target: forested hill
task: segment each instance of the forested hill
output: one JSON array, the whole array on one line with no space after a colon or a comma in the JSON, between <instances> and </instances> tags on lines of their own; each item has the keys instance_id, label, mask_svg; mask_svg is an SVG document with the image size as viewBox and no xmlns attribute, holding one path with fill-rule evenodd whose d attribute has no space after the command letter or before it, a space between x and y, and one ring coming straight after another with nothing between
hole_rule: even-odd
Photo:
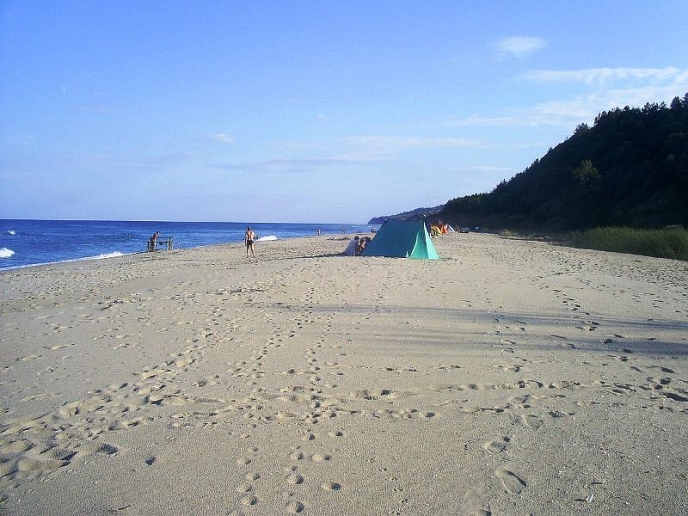
<instances>
[{"instance_id":1,"label":"forested hill","mask_svg":"<svg viewBox=\"0 0 688 516\"><path fill-rule=\"evenodd\" d=\"M581 124L572 136L510 180L501 182L492 192L453 199L444 206L438 217L459 226L480 226L494 228L557 230L584 229L601 226L625 226L643 228L654 228L677 224L688 226L688 93L682 98L676 97L668 107L664 104L647 104L642 108L618 108L598 114L592 127Z\"/></svg>"}]
</instances>

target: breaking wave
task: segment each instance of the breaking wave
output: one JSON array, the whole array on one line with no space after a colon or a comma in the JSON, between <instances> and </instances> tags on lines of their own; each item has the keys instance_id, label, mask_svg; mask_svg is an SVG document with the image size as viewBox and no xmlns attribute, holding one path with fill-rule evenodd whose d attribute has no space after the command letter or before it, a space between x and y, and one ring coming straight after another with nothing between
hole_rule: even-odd
<instances>
[{"instance_id":1,"label":"breaking wave","mask_svg":"<svg viewBox=\"0 0 688 516\"><path fill-rule=\"evenodd\" d=\"M116 251L114 252L101 254L94 256L86 257L82 259L87 260L94 260L111 258L115 257L124 256L124 254L120 252Z\"/></svg>"}]
</instances>

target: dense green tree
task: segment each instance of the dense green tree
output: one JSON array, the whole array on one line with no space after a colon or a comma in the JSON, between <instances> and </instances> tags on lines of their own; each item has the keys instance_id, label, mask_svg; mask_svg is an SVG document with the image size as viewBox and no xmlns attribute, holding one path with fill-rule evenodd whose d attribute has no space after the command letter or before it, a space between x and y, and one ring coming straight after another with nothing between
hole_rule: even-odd
<instances>
[{"instance_id":1,"label":"dense green tree","mask_svg":"<svg viewBox=\"0 0 688 516\"><path fill-rule=\"evenodd\" d=\"M598 170L593 166L592 161L588 160L585 160L580 163L580 165L573 170L573 175L576 180L582 185L588 185L599 180L601 176Z\"/></svg>"},{"instance_id":2,"label":"dense green tree","mask_svg":"<svg viewBox=\"0 0 688 516\"><path fill-rule=\"evenodd\" d=\"M675 97L667 108L666 103L648 103L642 108L616 108L599 113L592 127L581 123L568 139L550 150L526 169L509 180L500 182L491 192L452 199L442 208L441 217L458 225L515 226L546 230L581 229L603 225L622 225L640 227L659 227L671 224L688 225L688 93L681 98Z\"/></svg>"}]
</instances>

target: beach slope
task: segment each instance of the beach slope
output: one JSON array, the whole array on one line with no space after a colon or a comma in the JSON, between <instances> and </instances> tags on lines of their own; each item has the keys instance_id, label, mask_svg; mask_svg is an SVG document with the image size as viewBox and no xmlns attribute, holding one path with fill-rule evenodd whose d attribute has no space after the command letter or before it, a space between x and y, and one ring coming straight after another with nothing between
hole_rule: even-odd
<instances>
[{"instance_id":1,"label":"beach slope","mask_svg":"<svg viewBox=\"0 0 688 516\"><path fill-rule=\"evenodd\" d=\"M688 290L688 263L562 247L546 243L479 234L450 234L433 239L441 260L341 257L347 241L324 237L258 243L256 260L246 258L243 245L217 246L11 270L0 273L0 469L0 509L13 514L370 514L496 515L517 514L683 514L688 506Z\"/></svg>"}]
</instances>

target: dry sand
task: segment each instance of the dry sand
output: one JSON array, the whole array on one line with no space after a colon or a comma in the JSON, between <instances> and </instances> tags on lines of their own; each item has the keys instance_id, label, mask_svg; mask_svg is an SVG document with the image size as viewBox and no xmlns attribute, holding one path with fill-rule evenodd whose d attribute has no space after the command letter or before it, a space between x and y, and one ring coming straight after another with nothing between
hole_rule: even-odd
<instances>
[{"instance_id":1,"label":"dry sand","mask_svg":"<svg viewBox=\"0 0 688 516\"><path fill-rule=\"evenodd\" d=\"M441 261L342 257L346 242L329 237L258 243L258 260L246 259L243 246L230 245L31 268L0 273L0 392L2 399L0 426L0 510L10 514L171 514L452 515L685 514L688 506L688 263L567 248L542 242L506 239L491 235L453 234L434 239Z\"/></svg>"}]
</instances>

